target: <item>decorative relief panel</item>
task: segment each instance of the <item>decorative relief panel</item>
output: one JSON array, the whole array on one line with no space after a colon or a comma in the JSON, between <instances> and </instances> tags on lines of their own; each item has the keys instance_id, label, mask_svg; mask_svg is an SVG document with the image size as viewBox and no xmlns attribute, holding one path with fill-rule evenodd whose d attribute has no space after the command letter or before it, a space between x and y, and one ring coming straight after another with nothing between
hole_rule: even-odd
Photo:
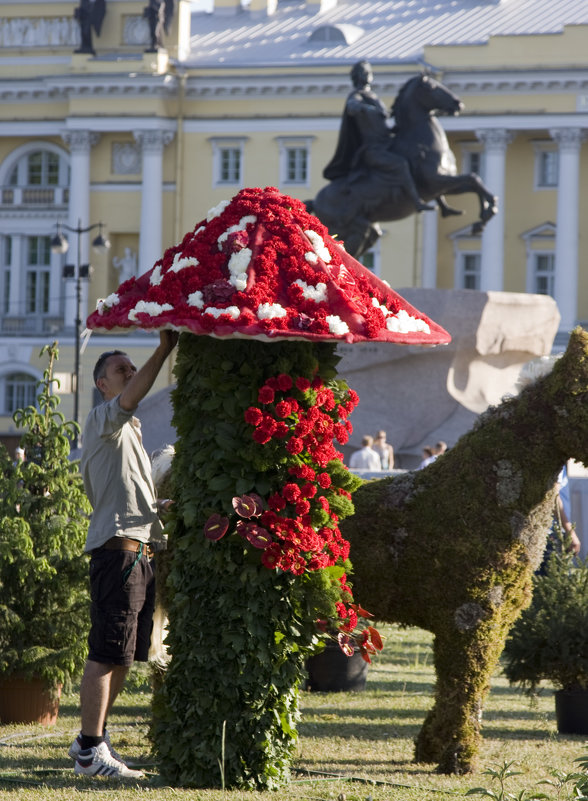
<instances>
[{"instance_id":1,"label":"decorative relief panel","mask_svg":"<svg viewBox=\"0 0 588 801\"><path fill-rule=\"evenodd\" d=\"M133 46L151 44L149 25L147 19L141 16L129 15L124 17L123 34L123 44Z\"/></svg>"},{"instance_id":2,"label":"decorative relief panel","mask_svg":"<svg viewBox=\"0 0 588 801\"><path fill-rule=\"evenodd\" d=\"M141 148L139 144L131 142L114 142L112 145L111 157L112 167L112 173L120 175L135 175L141 173Z\"/></svg>"},{"instance_id":3,"label":"decorative relief panel","mask_svg":"<svg viewBox=\"0 0 588 801\"><path fill-rule=\"evenodd\" d=\"M74 48L79 46L81 40L79 25L72 15L71 17L31 18L0 18L0 47L8 48L13 47L56 47L61 46Z\"/></svg>"}]
</instances>

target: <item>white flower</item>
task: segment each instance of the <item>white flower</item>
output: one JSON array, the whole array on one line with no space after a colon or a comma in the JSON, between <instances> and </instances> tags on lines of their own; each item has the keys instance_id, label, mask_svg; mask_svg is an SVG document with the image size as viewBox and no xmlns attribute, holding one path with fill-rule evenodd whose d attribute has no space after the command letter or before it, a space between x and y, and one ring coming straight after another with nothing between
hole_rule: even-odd
<instances>
[{"instance_id":1,"label":"white flower","mask_svg":"<svg viewBox=\"0 0 588 801\"><path fill-rule=\"evenodd\" d=\"M425 321L416 318L408 314L406 310L400 309L396 315L389 316L386 320L386 327L389 331L397 333L404 333L421 332L430 334L430 327Z\"/></svg>"},{"instance_id":2,"label":"white flower","mask_svg":"<svg viewBox=\"0 0 588 801\"><path fill-rule=\"evenodd\" d=\"M213 219L221 215L230 202L229 200L222 200L218 205L210 209L207 214L207 222L209 222Z\"/></svg>"},{"instance_id":3,"label":"white flower","mask_svg":"<svg viewBox=\"0 0 588 801\"><path fill-rule=\"evenodd\" d=\"M372 304L375 308L379 308L383 315L386 317L394 313L388 309L384 304L380 304L378 300L374 297L371 298Z\"/></svg>"},{"instance_id":4,"label":"white flower","mask_svg":"<svg viewBox=\"0 0 588 801\"><path fill-rule=\"evenodd\" d=\"M228 269L232 275L237 275L246 272L252 257L252 250L249 248L244 248L231 254L228 263Z\"/></svg>"},{"instance_id":5,"label":"white flower","mask_svg":"<svg viewBox=\"0 0 588 801\"><path fill-rule=\"evenodd\" d=\"M103 299L98 299L96 308L100 315L104 314L106 310L120 303L120 297L115 293L111 293L107 298Z\"/></svg>"},{"instance_id":6,"label":"white flower","mask_svg":"<svg viewBox=\"0 0 588 801\"><path fill-rule=\"evenodd\" d=\"M301 279L297 279L294 283L300 286L303 291L303 296L305 299L312 300L317 303L327 300L327 287L326 283L320 282L315 286L309 285Z\"/></svg>"},{"instance_id":7,"label":"white flower","mask_svg":"<svg viewBox=\"0 0 588 801\"><path fill-rule=\"evenodd\" d=\"M312 264L316 264L318 262L318 258L316 254L312 251L307 251L305 254L305 259L308 263Z\"/></svg>"},{"instance_id":8,"label":"white flower","mask_svg":"<svg viewBox=\"0 0 588 801\"><path fill-rule=\"evenodd\" d=\"M189 267L197 267L199 263L198 259L194 257L182 257L180 253L177 253L174 258L173 262L170 268L169 267L169 272L178 272L183 269Z\"/></svg>"},{"instance_id":9,"label":"white flower","mask_svg":"<svg viewBox=\"0 0 588 801\"><path fill-rule=\"evenodd\" d=\"M189 295L187 301L188 305L193 306L199 309L202 309L204 305L203 297L203 293L199 290L194 292Z\"/></svg>"},{"instance_id":10,"label":"white flower","mask_svg":"<svg viewBox=\"0 0 588 801\"><path fill-rule=\"evenodd\" d=\"M240 314L240 309L236 306L230 306L225 308L207 307L204 311L205 314L209 314L213 316L217 319L222 316L225 315L229 316L233 319L237 319Z\"/></svg>"},{"instance_id":11,"label":"white flower","mask_svg":"<svg viewBox=\"0 0 588 801\"><path fill-rule=\"evenodd\" d=\"M325 317L328 324L330 333L337 335L341 335L345 334L349 332L349 328L347 324L340 317L336 315L329 315Z\"/></svg>"},{"instance_id":12,"label":"white flower","mask_svg":"<svg viewBox=\"0 0 588 801\"><path fill-rule=\"evenodd\" d=\"M163 276L161 271L162 267L162 263L158 263L154 268L151 275L150 280L150 284L154 286L160 285L163 279Z\"/></svg>"},{"instance_id":13,"label":"white flower","mask_svg":"<svg viewBox=\"0 0 588 801\"><path fill-rule=\"evenodd\" d=\"M331 255L324 242L323 238L316 232L312 230L305 230L304 232L311 242L314 251L323 262L330 263L331 259Z\"/></svg>"},{"instance_id":14,"label":"white flower","mask_svg":"<svg viewBox=\"0 0 588 801\"><path fill-rule=\"evenodd\" d=\"M173 306L167 303L161 304L154 302L147 302L142 300L137 303L135 307L128 312L128 319L132 321L137 321L137 315L140 313L145 313L153 317L160 315L164 312L173 310Z\"/></svg>"},{"instance_id":15,"label":"white flower","mask_svg":"<svg viewBox=\"0 0 588 801\"><path fill-rule=\"evenodd\" d=\"M261 303L257 310L257 316L260 320L264 319L279 318L287 316L287 310L279 304Z\"/></svg>"},{"instance_id":16,"label":"white flower","mask_svg":"<svg viewBox=\"0 0 588 801\"><path fill-rule=\"evenodd\" d=\"M229 281L238 291L243 291L247 288L248 276L246 272L235 274L230 276Z\"/></svg>"},{"instance_id":17,"label":"white flower","mask_svg":"<svg viewBox=\"0 0 588 801\"><path fill-rule=\"evenodd\" d=\"M219 250L222 250L223 244L230 234L233 233L246 230L246 226L249 224L253 224L257 221L257 217L254 215L247 215L242 217L238 223L231 226L218 237L217 242Z\"/></svg>"},{"instance_id":18,"label":"white flower","mask_svg":"<svg viewBox=\"0 0 588 801\"><path fill-rule=\"evenodd\" d=\"M201 225L194 231L192 239L195 239L200 233L201 232L205 230L205 226L203 225Z\"/></svg>"}]
</instances>

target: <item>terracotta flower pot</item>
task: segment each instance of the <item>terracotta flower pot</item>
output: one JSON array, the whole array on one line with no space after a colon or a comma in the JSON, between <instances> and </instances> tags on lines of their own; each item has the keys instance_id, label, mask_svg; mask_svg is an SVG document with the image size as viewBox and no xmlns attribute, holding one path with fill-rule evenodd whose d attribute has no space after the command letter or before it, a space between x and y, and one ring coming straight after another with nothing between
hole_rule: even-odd
<instances>
[{"instance_id":1,"label":"terracotta flower pot","mask_svg":"<svg viewBox=\"0 0 588 801\"><path fill-rule=\"evenodd\" d=\"M39 723L45 726L54 725L57 721L61 691L61 684L54 689L50 688L40 679L27 679L12 675L6 678L0 678L0 723L4 724L15 723Z\"/></svg>"},{"instance_id":2,"label":"terracotta flower pot","mask_svg":"<svg viewBox=\"0 0 588 801\"><path fill-rule=\"evenodd\" d=\"M366 685L368 665L357 650L351 657L346 656L336 643L327 643L324 651L309 658L306 664L308 675L306 690L324 692L363 691Z\"/></svg>"},{"instance_id":3,"label":"terracotta flower pot","mask_svg":"<svg viewBox=\"0 0 588 801\"><path fill-rule=\"evenodd\" d=\"M558 732L564 734L575 734L588 735L588 690L577 689L579 690L560 690L555 692L555 704L557 728Z\"/></svg>"}]
</instances>

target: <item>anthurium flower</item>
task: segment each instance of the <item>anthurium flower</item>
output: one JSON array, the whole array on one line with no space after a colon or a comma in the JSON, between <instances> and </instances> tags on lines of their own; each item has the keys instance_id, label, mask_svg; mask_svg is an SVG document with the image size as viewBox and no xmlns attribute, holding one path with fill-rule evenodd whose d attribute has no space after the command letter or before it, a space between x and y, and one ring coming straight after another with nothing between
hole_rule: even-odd
<instances>
[{"instance_id":1,"label":"anthurium flower","mask_svg":"<svg viewBox=\"0 0 588 801\"><path fill-rule=\"evenodd\" d=\"M232 505L235 511L243 518L247 519L261 514L258 510L259 506L255 499L248 495L244 495L239 497L237 496L232 498Z\"/></svg>"},{"instance_id":2,"label":"anthurium flower","mask_svg":"<svg viewBox=\"0 0 588 801\"><path fill-rule=\"evenodd\" d=\"M204 530L205 537L212 541L216 541L221 539L227 531L229 526L229 519L218 514L219 513L213 513L205 523Z\"/></svg>"},{"instance_id":3,"label":"anthurium flower","mask_svg":"<svg viewBox=\"0 0 588 801\"><path fill-rule=\"evenodd\" d=\"M339 633L337 639L340 647L343 652L349 657L353 656L355 650L352 639L347 635L343 633Z\"/></svg>"}]
</instances>

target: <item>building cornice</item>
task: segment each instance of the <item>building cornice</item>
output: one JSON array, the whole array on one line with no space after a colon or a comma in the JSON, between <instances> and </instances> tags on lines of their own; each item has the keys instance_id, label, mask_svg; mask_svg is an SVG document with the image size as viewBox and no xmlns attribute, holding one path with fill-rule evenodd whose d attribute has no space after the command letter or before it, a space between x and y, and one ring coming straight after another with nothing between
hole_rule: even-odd
<instances>
[{"instance_id":1,"label":"building cornice","mask_svg":"<svg viewBox=\"0 0 588 801\"><path fill-rule=\"evenodd\" d=\"M220 100L233 99L299 97L345 97L352 88L347 68L336 71L320 69L310 72L291 71L271 74L267 71L249 67L240 72L217 71L215 75L184 67L187 71L185 95L188 100ZM36 79L0 79L0 101L5 102L42 102L84 98L169 98L177 95L179 82L177 74L107 73L57 75ZM457 94L519 94L588 93L588 69L507 71L446 71L429 64L430 71ZM420 64L414 63L399 70L397 65L390 67L379 64L375 70L374 90L383 97L395 96L402 84L424 67Z\"/></svg>"}]
</instances>

